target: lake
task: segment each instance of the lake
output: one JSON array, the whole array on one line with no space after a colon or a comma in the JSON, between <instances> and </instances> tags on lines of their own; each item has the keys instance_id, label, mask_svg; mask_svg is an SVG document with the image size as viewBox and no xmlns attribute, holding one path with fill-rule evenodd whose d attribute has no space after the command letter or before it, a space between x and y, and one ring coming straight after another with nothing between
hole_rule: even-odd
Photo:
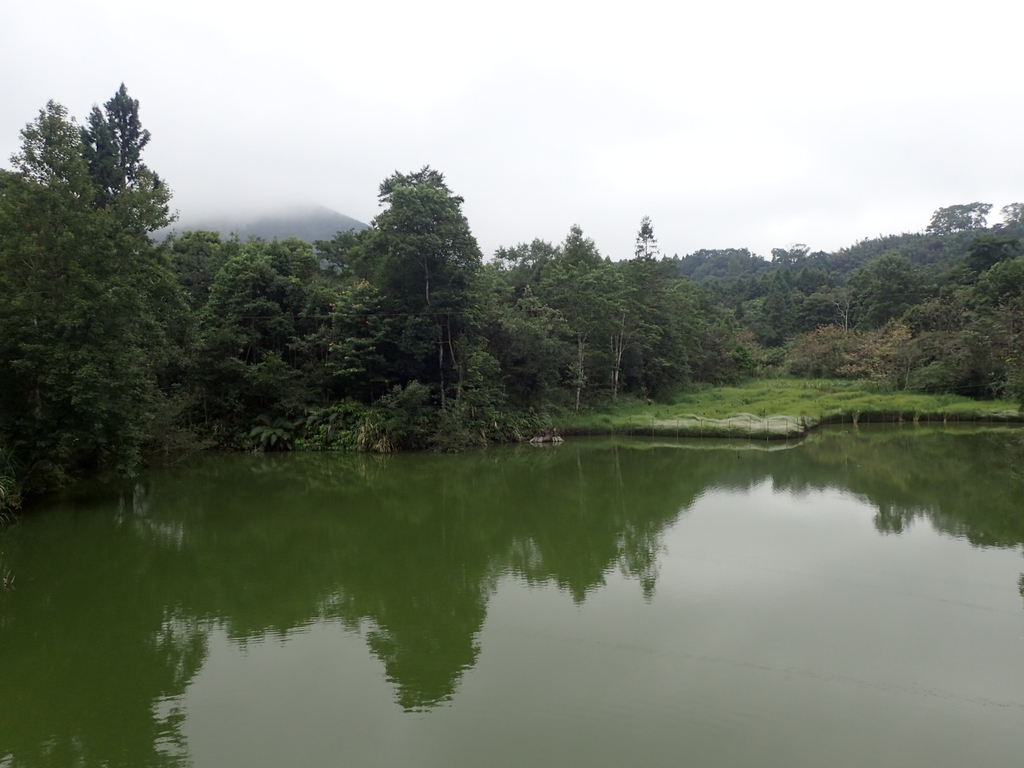
<instances>
[{"instance_id":1,"label":"lake","mask_svg":"<svg viewBox=\"0 0 1024 768\"><path fill-rule=\"evenodd\" d=\"M957 430L908 425L819 431L802 442L578 439L556 446L510 446L464 455L212 455L149 470L123 486L83 486L0 533L0 561L15 583L0 595L0 768L23 766L788 766L1018 766L1024 763L1024 432L1015 429Z\"/></svg>"}]
</instances>

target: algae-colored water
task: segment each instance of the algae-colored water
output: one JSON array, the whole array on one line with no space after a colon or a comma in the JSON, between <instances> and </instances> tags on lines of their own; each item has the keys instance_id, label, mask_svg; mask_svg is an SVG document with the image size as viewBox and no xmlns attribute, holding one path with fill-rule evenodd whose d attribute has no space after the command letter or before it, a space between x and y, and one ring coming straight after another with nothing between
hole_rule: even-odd
<instances>
[{"instance_id":1,"label":"algae-colored water","mask_svg":"<svg viewBox=\"0 0 1024 768\"><path fill-rule=\"evenodd\" d=\"M907 427L823 431L800 443L645 440L571 440L559 446L497 448L477 454L207 456L185 465L149 470L132 483L56 501L0 534L1 566L15 576L14 589L0 593L0 766L710 766L1019 766L1024 758L1024 479L1024 431L971 431Z\"/></svg>"}]
</instances>

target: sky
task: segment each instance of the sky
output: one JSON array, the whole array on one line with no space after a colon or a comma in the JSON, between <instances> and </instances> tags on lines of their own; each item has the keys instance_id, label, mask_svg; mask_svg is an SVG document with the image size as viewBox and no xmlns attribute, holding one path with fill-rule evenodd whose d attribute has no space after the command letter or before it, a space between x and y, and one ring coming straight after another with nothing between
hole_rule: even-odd
<instances>
[{"instance_id":1,"label":"sky","mask_svg":"<svg viewBox=\"0 0 1024 768\"><path fill-rule=\"evenodd\" d=\"M978 201L992 204L991 224L1003 205L1024 200L1024 83L1019 54L1024 5L1020 0L929 0L646 2L608 4L528 0L511 3L387 0L364 2L181 0L47 0L43 3L4 3L0 11L0 165L20 146L20 131L53 98L83 122L93 105L105 103L124 81L152 138L143 159L170 185L182 221L301 205L322 205L368 223L379 211L377 188L390 174L432 166L465 201L463 209L484 253L538 238L558 243L575 223L612 259L631 258L641 217L650 216L663 254L681 256L703 248L747 248L763 256L798 243L829 252L881 234L922 231L938 207Z\"/></svg>"}]
</instances>

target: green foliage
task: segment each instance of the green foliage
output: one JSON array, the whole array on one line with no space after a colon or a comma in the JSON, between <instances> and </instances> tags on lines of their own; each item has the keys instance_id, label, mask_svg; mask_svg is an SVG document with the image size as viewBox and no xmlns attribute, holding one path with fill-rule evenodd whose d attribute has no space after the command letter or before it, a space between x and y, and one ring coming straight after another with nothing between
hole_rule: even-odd
<instances>
[{"instance_id":1,"label":"green foliage","mask_svg":"<svg viewBox=\"0 0 1024 768\"><path fill-rule=\"evenodd\" d=\"M975 239L969 247L965 261L965 265L975 274L981 274L1000 262L1013 258L1021 254L1022 250L1020 238L1012 236L999 236L988 234L984 234Z\"/></svg>"},{"instance_id":2,"label":"green foliage","mask_svg":"<svg viewBox=\"0 0 1024 768\"><path fill-rule=\"evenodd\" d=\"M978 300L984 303L1003 305L1020 300L1024 295L1024 256L1008 260L999 261L982 275L978 282L977 289Z\"/></svg>"},{"instance_id":3,"label":"green foliage","mask_svg":"<svg viewBox=\"0 0 1024 768\"><path fill-rule=\"evenodd\" d=\"M167 252L171 267L190 307L194 312L202 309L208 301L213 280L228 259L239 252L242 246L238 240L222 241L217 232L203 231L192 231L168 237L163 246Z\"/></svg>"},{"instance_id":4,"label":"green foliage","mask_svg":"<svg viewBox=\"0 0 1024 768\"><path fill-rule=\"evenodd\" d=\"M441 312L465 308L467 287L482 263L482 256L461 209L463 198L451 193L445 184L443 175L426 166L419 171L408 175L397 173L381 183L379 199L386 208L374 221L375 231L365 247L375 263L377 283L403 302L408 311L419 311L428 308Z\"/></svg>"},{"instance_id":5,"label":"green foliage","mask_svg":"<svg viewBox=\"0 0 1024 768\"><path fill-rule=\"evenodd\" d=\"M574 223L561 247L561 263L578 268L595 267L602 263L602 258L593 240L585 236L581 228Z\"/></svg>"},{"instance_id":6,"label":"green foliage","mask_svg":"<svg viewBox=\"0 0 1024 768\"><path fill-rule=\"evenodd\" d=\"M1019 225L1024 224L1024 203L1017 202L1006 205L999 210L1003 216L1003 220L1006 225Z\"/></svg>"},{"instance_id":7,"label":"green foliage","mask_svg":"<svg viewBox=\"0 0 1024 768\"><path fill-rule=\"evenodd\" d=\"M390 363L387 356L391 351L401 318L386 311L386 298L375 288L364 280L346 282L333 290L330 305L328 324L321 327L320 336L327 344L324 372L330 376L330 389L339 396L369 400L384 391L389 380Z\"/></svg>"},{"instance_id":8,"label":"green foliage","mask_svg":"<svg viewBox=\"0 0 1024 768\"><path fill-rule=\"evenodd\" d=\"M828 379L838 378L847 363L857 337L837 326L824 325L798 338L790 354L789 361L790 372L793 376Z\"/></svg>"},{"instance_id":9,"label":"green foliage","mask_svg":"<svg viewBox=\"0 0 1024 768\"><path fill-rule=\"evenodd\" d=\"M378 401L374 410L359 428L358 442L360 450L384 453L398 450L426 448L437 430L440 411L432 406L429 388L420 382L413 381L405 385L397 385Z\"/></svg>"},{"instance_id":10,"label":"green foliage","mask_svg":"<svg viewBox=\"0 0 1024 768\"><path fill-rule=\"evenodd\" d=\"M61 106L51 102L23 132L23 150L12 158L15 170L3 173L0 207L0 291L6 299L0 307L0 436L17 454L24 471L22 480L27 491L38 491L64 483L78 472L110 469L129 473L137 461L160 400L160 377L174 355L166 332L183 310L166 261L146 236L152 225L165 219L162 200L151 188L131 186L118 191L102 205L83 150L80 131Z\"/></svg>"},{"instance_id":11,"label":"green foliage","mask_svg":"<svg viewBox=\"0 0 1024 768\"><path fill-rule=\"evenodd\" d=\"M499 248L494 255L495 264L499 270L507 272L512 285L518 293L530 286L535 287L540 281L545 267L562 253L560 248L540 239L535 239L529 244L524 243L508 248Z\"/></svg>"},{"instance_id":12,"label":"green foliage","mask_svg":"<svg viewBox=\"0 0 1024 768\"><path fill-rule=\"evenodd\" d=\"M310 450L351 451L359 450L359 429L372 415L371 409L361 403L349 400L345 400L326 407L312 409L306 419L303 437L296 439L295 448Z\"/></svg>"},{"instance_id":13,"label":"green foliage","mask_svg":"<svg viewBox=\"0 0 1024 768\"><path fill-rule=\"evenodd\" d=\"M404 384L414 380L436 388L442 408L450 394L457 396L463 362L456 353L461 339L475 332L474 300L483 259L461 208L464 199L450 192L441 173L426 167L412 174L396 173L381 183L379 198L385 210L374 219L374 229L362 238L361 252L366 276L382 296L382 308L393 317L382 343L384 376L389 385Z\"/></svg>"},{"instance_id":14,"label":"green foliage","mask_svg":"<svg viewBox=\"0 0 1024 768\"><path fill-rule=\"evenodd\" d=\"M761 318L752 324L759 343L773 347L780 346L792 333L796 324L797 311L793 296L793 289L784 272L776 272L770 280L767 294L758 306Z\"/></svg>"},{"instance_id":15,"label":"green foliage","mask_svg":"<svg viewBox=\"0 0 1024 768\"><path fill-rule=\"evenodd\" d=\"M373 268L366 260L364 245L372 235L371 230L339 232L329 240L319 240L314 243L317 255L328 268L341 277L348 279L355 278L366 282L372 274Z\"/></svg>"},{"instance_id":16,"label":"green foliage","mask_svg":"<svg viewBox=\"0 0 1024 768\"><path fill-rule=\"evenodd\" d=\"M1024 411L1024 356L1019 353L1015 356L1008 359L1009 370L1003 389L1005 396L1015 402L1022 411Z\"/></svg>"},{"instance_id":17,"label":"green foliage","mask_svg":"<svg viewBox=\"0 0 1024 768\"><path fill-rule=\"evenodd\" d=\"M986 218L992 207L990 204L975 202L970 204L956 205L938 209L934 213L926 231L931 234L946 235L969 230L982 229L986 226Z\"/></svg>"},{"instance_id":18,"label":"green foliage","mask_svg":"<svg viewBox=\"0 0 1024 768\"><path fill-rule=\"evenodd\" d=\"M635 259L621 267L623 288L619 298L624 310L632 314L635 330L630 336L622 371L624 390L660 397L676 390L693 379L701 357L701 341L714 314L706 306L706 296L689 280L666 280L651 260Z\"/></svg>"},{"instance_id":19,"label":"green foliage","mask_svg":"<svg viewBox=\"0 0 1024 768\"><path fill-rule=\"evenodd\" d=\"M252 241L232 250L212 280L207 301L197 315L197 338L192 351L192 382L201 395L204 420L224 421L233 433L259 414L277 411L297 415L328 386L327 362L330 340L322 330L336 294L322 285L324 277L310 245L295 239L267 243Z\"/></svg>"},{"instance_id":20,"label":"green foliage","mask_svg":"<svg viewBox=\"0 0 1024 768\"><path fill-rule=\"evenodd\" d=\"M839 374L865 381L877 388L889 391L908 388L908 378L913 365L913 348L910 343L911 333L903 323L890 323L883 328L855 335L852 347L845 355L844 365L839 370Z\"/></svg>"},{"instance_id":21,"label":"green foliage","mask_svg":"<svg viewBox=\"0 0 1024 768\"><path fill-rule=\"evenodd\" d=\"M272 418L266 415L261 415L257 418L255 426L250 430L249 437L255 439L256 448L263 451L274 450L284 451L291 450L293 446L293 434L295 429L305 423L305 419L293 420L282 417Z\"/></svg>"},{"instance_id":22,"label":"green foliage","mask_svg":"<svg viewBox=\"0 0 1024 768\"><path fill-rule=\"evenodd\" d=\"M565 381L574 391L574 407L578 412L586 390L593 383L592 368L600 364L596 358L604 353L602 342L613 333L613 325L618 317L612 296L614 273L611 267L602 260L592 240L584 236L581 229L573 225L563 245L559 258L547 268L538 290L541 300L559 312L566 324L566 345L570 352L565 370Z\"/></svg>"},{"instance_id":23,"label":"green foliage","mask_svg":"<svg viewBox=\"0 0 1024 768\"><path fill-rule=\"evenodd\" d=\"M21 507L21 493L20 484L18 480L17 459L12 449L0 444L0 528L11 521L11 511Z\"/></svg>"},{"instance_id":24,"label":"green foliage","mask_svg":"<svg viewBox=\"0 0 1024 768\"><path fill-rule=\"evenodd\" d=\"M569 352L564 341L568 333L563 315L536 296L528 284L518 296L505 274L490 269L485 272L484 315L483 333L487 341L487 350L499 367L499 386L506 400L521 408L533 403L546 403L558 399L561 372L567 363Z\"/></svg>"},{"instance_id":25,"label":"green foliage","mask_svg":"<svg viewBox=\"0 0 1024 768\"><path fill-rule=\"evenodd\" d=\"M676 257L672 260L672 265L679 275L688 277L697 282L707 281L727 285L749 280L770 271L771 267L768 261L753 254L747 248L733 249L714 250L702 249L682 258Z\"/></svg>"},{"instance_id":26,"label":"green foliage","mask_svg":"<svg viewBox=\"0 0 1024 768\"><path fill-rule=\"evenodd\" d=\"M868 328L878 328L890 320L898 318L922 298L926 291L924 278L913 264L899 254L888 254L855 271L849 281L855 297L855 309L858 322Z\"/></svg>"},{"instance_id":27,"label":"green foliage","mask_svg":"<svg viewBox=\"0 0 1024 768\"><path fill-rule=\"evenodd\" d=\"M150 140L150 132L142 128L138 113L139 101L131 99L123 82L117 93L104 105L104 109L95 106L90 114L87 127L81 129L81 153L88 165L95 189L94 204L101 208L115 208L124 225L143 233L149 233L166 226L172 221L169 210L170 193L160 178L141 161L142 152Z\"/></svg>"},{"instance_id":28,"label":"green foliage","mask_svg":"<svg viewBox=\"0 0 1024 768\"><path fill-rule=\"evenodd\" d=\"M757 367L757 363L749 348L745 345L741 344L737 344L732 351L730 356L734 365L741 374L748 376L753 375Z\"/></svg>"},{"instance_id":29,"label":"green foliage","mask_svg":"<svg viewBox=\"0 0 1024 768\"><path fill-rule=\"evenodd\" d=\"M640 228L637 235L634 256L637 259L652 260L661 254L658 247L658 242L654 235L653 225L649 216L644 216L641 222Z\"/></svg>"}]
</instances>

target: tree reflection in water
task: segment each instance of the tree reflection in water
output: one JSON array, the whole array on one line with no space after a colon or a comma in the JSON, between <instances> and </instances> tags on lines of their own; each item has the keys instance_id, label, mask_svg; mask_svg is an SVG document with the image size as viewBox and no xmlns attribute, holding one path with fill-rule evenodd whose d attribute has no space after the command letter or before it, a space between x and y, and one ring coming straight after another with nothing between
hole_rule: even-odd
<instances>
[{"instance_id":1,"label":"tree reflection in water","mask_svg":"<svg viewBox=\"0 0 1024 768\"><path fill-rule=\"evenodd\" d=\"M977 546L1018 547L1024 540L1024 520L1019 512L1021 443L1015 432L964 433L907 429L819 434L790 450L749 450L753 445L706 441L664 446L642 441L580 441L551 449L511 448L470 455L205 457L192 467L155 470L121 494L68 501L8 532L5 548L8 563L19 575L18 589L0 595L0 692L0 765L173 765L188 761L180 729L183 714L172 706L200 670L208 653L208 633L217 626L239 644L270 635L284 637L315 622L333 621L364 632L369 649L382 662L403 710L427 710L453 698L462 676L477 660L488 601L503 577L554 585L580 604L616 569L637 582L640 597L657 600L658 560L665 531L709 488L747 489L769 481L777 491L840 489L873 505L877 530L896 535L919 519Z\"/></svg>"}]
</instances>

